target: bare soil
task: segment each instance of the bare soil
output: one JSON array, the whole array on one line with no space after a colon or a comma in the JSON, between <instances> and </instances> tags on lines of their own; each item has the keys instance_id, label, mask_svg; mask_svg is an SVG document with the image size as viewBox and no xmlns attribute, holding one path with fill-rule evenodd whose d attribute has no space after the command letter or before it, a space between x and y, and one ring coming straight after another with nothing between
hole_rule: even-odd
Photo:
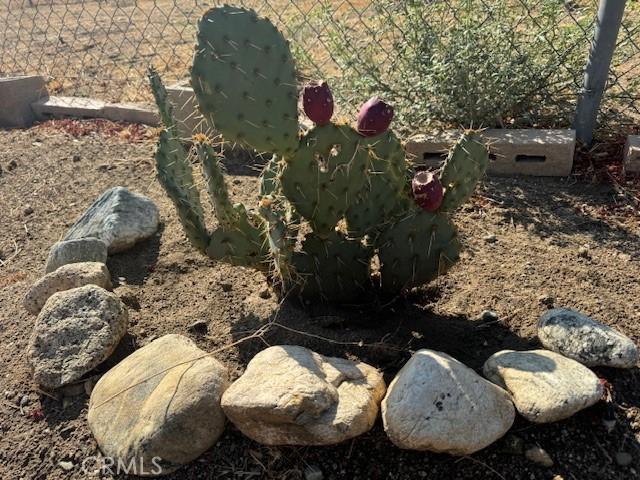
<instances>
[{"instance_id":1,"label":"bare soil","mask_svg":"<svg viewBox=\"0 0 640 480\"><path fill-rule=\"evenodd\" d=\"M535 321L549 306L573 307L613 326L640 343L640 222L637 209L623 197L625 191L589 179L488 178L470 203L454 215L466 250L461 261L446 276L382 310L367 311L306 307L290 302L279 304L261 276L250 270L217 263L198 254L185 239L173 208L153 177L154 132L133 126L125 127L103 122L48 123L25 130L0 131L0 338L0 479L82 479L81 462L99 452L86 423L88 397L85 391L41 392L32 381L24 351L35 319L21 308L22 296L43 271L48 249L103 190L119 184L151 197L161 209L162 225L158 235L127 252L108 258L116 292L130 308L131 328L116 356L94 372L98 376L123 355L167 333L188 335L205 351L229 347L215 354L237 378L255 352L274 344L300 344L324 354L360 359L382 369L388 382L416 348L443 350L478 370L488 356L501 349L536 348ZM216 446L168 479L229 478L302 478L309 465L322 470L325 479L616 479L638 478L640 467L640 371L599 368L595 372L613 385L615 428L609 434L603 423L607 411L601 403L567 420L549 425L534 425L518 418L508 437L474 455L463 458L397 449L385 436L380 420L370 433L331 448L271 448L249 441L230 424ZM244 156L227 158L230 188L235 198L254 205L259 163ZM529 461L512 445L519 442L544 448L555 462L550 469ZM228 346L271 321L264 337ZM193 333L188 326L201 319L207 323L207 333ZM632 454L631 465L621 466L615 459L619 451ZM481 320L480 313L488 308L497 312L498 321ZM59 466L60 461L74 462L70 472ZM494 244L483 240L489 233L496 236Z\"/></svg>"}]
</instances>

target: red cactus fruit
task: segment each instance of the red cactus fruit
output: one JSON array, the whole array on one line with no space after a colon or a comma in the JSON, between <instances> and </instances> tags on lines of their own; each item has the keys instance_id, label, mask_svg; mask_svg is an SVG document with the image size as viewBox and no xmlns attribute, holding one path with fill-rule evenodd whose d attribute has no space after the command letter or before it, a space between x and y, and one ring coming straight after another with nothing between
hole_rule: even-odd
<instances>
[{"instance_id":1,"label":"red cactus fruit","mask_svg":"<svg viewBox=\"0 0 640 480\"><path fill-rule=\"evenodd\" d=\"M361 106L357 119L357 131L364 136L376 136L386 131L390 124L393 118L394 110L392 106L388 104L378 97L373 97Z\"/></svg>"},{"instance_id":2,"label":"red cactus fruit","mask_svg":"<svg viewBox=\"0 0 640 480\"><path fill-rule=\"evenodd\" d=\"M334 110L334 102L331 92L327 83L323 81L318 82L310 82L303 88L302 97L303 109L308 118L318 125L324 125L329 123Z\"/></svg>"},{"instance_id":3,"label":"red cactus fruit","mask_svg":"<svg viewBox=\"0 0 640 480\"><path fill-rule=\"evenodd\" d=\"M431 172L421 171L416 174L412 181L412 189L414 198L417 204L423 209L430 212L436 211L442 203L443 199L443 187L438 177Z\"/></svg>"}]
</instances>

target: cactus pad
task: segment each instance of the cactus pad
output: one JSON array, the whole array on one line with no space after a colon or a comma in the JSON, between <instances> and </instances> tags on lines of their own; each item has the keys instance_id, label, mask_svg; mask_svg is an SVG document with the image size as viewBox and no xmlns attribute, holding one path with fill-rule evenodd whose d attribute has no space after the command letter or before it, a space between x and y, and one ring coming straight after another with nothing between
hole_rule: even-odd
<instances>
[{"instance_id":1,"label":"cactus pad","mask_svg":"<svg viewBox=\"0 0 640 480\"><path fill-rule=\"evenodd\" d=\"M339 232L333 231L324 239L313 233L308 234L302 244L302 252L294 252L293 263L300 278L299 291L304 297L319 299L332 302L354 302L371 288L370 261L372 250L356 240L350 240L346 238Z\"/></svg>"},{"instance_id":2,"label":"cactus pad","mask_svg":"<svg viewBox=\"0 0 640 480\"><path fill-rule=\"evenodd\" d=\"M298 142L297 92L294 62L287 42L279 31L267 20L260 17L252 10L228 6L209 9L199 22L198 39L191 72L191 82L202 113L214 129L222 133L226 140L246 144L259 151L268 151L280 154L288 154L294 152Z\"/></svg>"},{"instance_id":3,"label":"cactus pad","mask_svg":"<svg viewBox=\"0 0 640 480\"><path fill-rule=\"evenodd\" d=\"M369 157L369 167L367 185L358 194L355 201L348 208L346 212L347 230L349 236L358 237L377 232L389 219L391 214L405 195L406 183L406 166L404 153L401 145L394 133L389 131L379 136L367 140L366 146Z\"/></svg>"},{"instance_id":4,"label":"cactus pad","mask_svg":"<svg viewBox=\"0 0 640 480\"><path fill-rule=\"evenodd\" d=\"M441 182L445 189L444 197L440 209L442 211L452 211L460 206L470 198L478 182L484 174L489 160L489 153L482 141L479 133L469 131L464 133L451 150L442 168L440 175Z\"/></svg>"},{"instance_id":5,"label":"cactus pad","mask_svg":"<svg viewBox=\"0 0 640 480\"><path fill-rule=\"evenodd\" d=\"M439 275L447 271L452 264L458 259L461 246L457 238L457 232L446 215L436 214L416 209L413 213L400 220L383 233L379 240L379 251L381 286L383 292L387 294L394 294L415 286L423 284L434 279Z\"/></svg>"},{"instance_id":6,"label":"cactus pad","mask_svg":"<svg viewBox=\"0 0 640 480\"><path fill-rule=\"evenodd\" d=\"M315 232L321 235L329 234L333 229L368 181L369 156L366 146L366 140L348 125L329 124L324 126L317 126L306 133L301 139L299 148L294 157L286 157L280 178L282 190L299 214L306 218Z\"/></svg>"}]
</instances>

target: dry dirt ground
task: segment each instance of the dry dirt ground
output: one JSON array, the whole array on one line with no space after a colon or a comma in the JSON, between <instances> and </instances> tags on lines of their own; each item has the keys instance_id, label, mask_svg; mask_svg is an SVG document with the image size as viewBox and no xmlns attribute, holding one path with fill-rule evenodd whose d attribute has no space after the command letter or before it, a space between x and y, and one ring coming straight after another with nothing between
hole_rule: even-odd
<instances>
[{"instance_id":1,"label":"dry dirt ground","mask_svg":"<svg viewBox=\"0 0 640 480\"><path fill-rule=\"evenodd\" d=\"M222 348L275 320L263 338L244 342L215 354L237 378L253 354L268 345L295 343L322 353L360 359L382 369L388 382L414 349L426 347L445 351L478 370L489 355L503 348L536 348L535 321L550 305L576 308L618 328L640 344L640 223L638 217L611 186L576 179L488 178L472 201L454 216L466 247L462 261L445 277L379 312L312 308L306 309L289 302L279 306L261 276L249 270L216 263L198 254L186 241L173 208L155 180L152 161L153 139L139 128L114 129L106 123L94 133L95 122L75 122L76 138L49 124L25 130L0 131L0 346L0 479L86 479L79 465L98 451L86 422L88 398L86 392L42 393L32 382L24 351L35 319L21 308L21 299L31 284L42 275L48 250L99 193L118 184L148 195L160 206L162 225L158 235L127 252L110 257L108 263L118 294L129 307L132 327L117 353L121 356L159 336L172 332L190 336L206 352ZM310 465L322 470L325 479L564 479L568 480L631 479L640 476L640 371L636 370L596 369L613 386L615 427L609 434L602 421L610 412L600 404L559 423L535 426L518 418L508 437L474 455L462 458L396 449L386 438L380 420L370 433L331 448L269 448L249 441L230 424L216 446L169 478L176 479L227 478L302 478ZM229 184L236 198L252 204L256 201L256 165L228 158ZM549 469L529 461L513 446L519 443L543 447L555 462ZM187 327L200 319L208 323L208 333L193 333ZM492 322L477 318L484 309L495 309L500 319ZM632 455L631 465L620 466L615 458L620 451ZM71 472L60 467L60 461L74 462ZM496 236L495 244L482 240L488 233Z\"/></svg>"}]
</instances>

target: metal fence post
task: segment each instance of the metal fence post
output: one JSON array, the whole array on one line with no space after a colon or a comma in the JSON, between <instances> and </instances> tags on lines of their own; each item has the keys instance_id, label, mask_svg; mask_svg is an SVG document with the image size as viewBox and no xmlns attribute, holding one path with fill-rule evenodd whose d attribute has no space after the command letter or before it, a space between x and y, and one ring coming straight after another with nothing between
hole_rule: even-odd
<instances>
[{"instance_id":1,"label":"metal fence post","mask_svg":"<svg viewBox=\"0 0 640 480\"><path fill-rule=\"evenodd\" d=\"M616 45L616 41L627 0L600 0L593 40L584 77L583 89L579 98L574 122L577 138L586 144L591 143L604 90L608 76L611 61Z\"/></svg>"}]
</instances>

